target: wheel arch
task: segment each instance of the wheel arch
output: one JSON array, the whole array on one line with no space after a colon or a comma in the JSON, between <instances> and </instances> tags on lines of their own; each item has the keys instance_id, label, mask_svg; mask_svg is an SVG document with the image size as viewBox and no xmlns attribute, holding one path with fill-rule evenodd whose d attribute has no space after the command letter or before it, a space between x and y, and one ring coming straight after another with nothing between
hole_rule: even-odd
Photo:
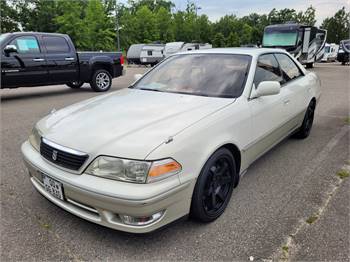
<instances>
[{"instance_id":1,"label":"wheel arch","mask_svg":"<svg viewBox=\"0 0 350 262\"><path fill-rule=\"evenodd\" d=\"M221 148L225 148L229 150L232 154L234 158L235 163L236 165L237 173L240 174L241 164L241 152L237 146L235 144L231 143L227 143L218 148L217 150Z\"/></svg>"},{"instance_id":2,"label":"wheel arch","mask_svg":"<svg viewBox=\"0 0 350 262\"><path fill-rule=\"evenodd\" d=\"M113 76L113 68L111 64L109 63L94 63L91 68L91 74L90 78L92 78L93 74L98 70L103 69L109 72L110 75Z\"/></svg>"}]
</instances>

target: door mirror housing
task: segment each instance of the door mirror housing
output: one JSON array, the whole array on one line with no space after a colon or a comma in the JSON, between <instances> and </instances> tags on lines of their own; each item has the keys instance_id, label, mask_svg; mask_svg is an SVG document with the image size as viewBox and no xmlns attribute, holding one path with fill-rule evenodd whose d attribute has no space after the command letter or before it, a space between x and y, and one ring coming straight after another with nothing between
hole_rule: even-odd
<instances>
[{"instance_id":1,"label":"door mirror housing","mask_svg":"<svg viewBox=\"0 0 350 262\"><path fill-rule=\"evenodd\" d=\"M12 52L17 53L17 47L14 45L7 45L6 47L5 45L4 52L7 54L12 53L14 53Z\"/></svg>"},{"instance_id":2,"label":"door mirror housing","mask_svg":"<svg viewBox=\"0 0 350 262\"><path fill-rule=\"evenodd\" d=\"M277 81L262 81L262 83L261 81L256 89L253 89L253 98L255 98L265 96L276 95L280 93L281 84Z\"/></svg>"},{"instance_id":3,"label":"door mirror housing","mask_svg":"<svg viewBox=\"0 0 350 262\"><path fill-rule=\"evenodd\" d=\"M137 81L142 77L142 74L135 74L134 76L134 80Z\"/></svg>"}]
</instances>

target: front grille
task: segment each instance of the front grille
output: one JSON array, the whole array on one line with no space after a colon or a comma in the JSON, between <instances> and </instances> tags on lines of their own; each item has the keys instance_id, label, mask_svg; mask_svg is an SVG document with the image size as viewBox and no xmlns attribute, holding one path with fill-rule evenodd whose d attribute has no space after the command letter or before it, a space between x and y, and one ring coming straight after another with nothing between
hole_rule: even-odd
<instances>
[{"instance_id":1,"label":"front grille","mask_svg":"<svg viewBox=\"0 0 350 262\"><path fill-rule=\"evenodd\" d=\"M49 161L53 163L62 167L74 170L79 170L80 168L88 158L88 155L84 154L74 154L63 150L58 148L58 147L62 147L58 145L57 147L47 144L43 138L40 145L40 152L43 157ZM52 144L51 141L50 144Z\"/></svg>"}]
</instances>

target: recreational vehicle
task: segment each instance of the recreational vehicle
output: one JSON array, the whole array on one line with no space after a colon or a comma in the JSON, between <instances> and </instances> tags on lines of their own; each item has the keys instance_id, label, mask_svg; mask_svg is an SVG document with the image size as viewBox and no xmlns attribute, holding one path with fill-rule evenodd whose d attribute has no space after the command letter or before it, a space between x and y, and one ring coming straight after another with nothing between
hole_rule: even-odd
<instances>
[{"instance_id":1,"label":"recreational vehicle","mask_svg":"<svg viewBox=\"0 0 350 262\"><path fill-rule=\"evenodd\" d=\"M207 43L194 43L176 42L170 42L165 45L164 52L164 56L166 57L172 54L183 51L199 50L203 49L207 49L212 48L212 45Z\"/></svg>"},{"instance_id":2,"label":"recreational vehicle","mask_svg":"<svg viewBox=\"0 0 350 262\"><path fill-rule=\"evenodd\" d=\"M295 23L288 23L284 24L270 25L265 28L263 38L263 47L268 47L283 48L291 54L296 58L303 64L305 64L307 68L311 68L315 62L320 61L324 54L326 41L327 31L316 27L312 26L303 25Z\"/></svg>"},{"instance_id":3,"label":"recreational vehicle","mask_svg":"<svg viewBox=\"0 0 350 262\"><path fill-rule=\"evenodd\" d=\"M147 65L151 65L152 66L164 59L163 50L164 52L164 44L147 44L143 46L141 51L140 58L141 64Z\"/></svg>"},{"instance_id":4,"label":"recreational vehicle","mask_svg":"<svg viewBox=\"0 0 350 262\"><path fill-rule=\"evenodd\" d=\"M129 64L141 64L140 55L141 57L141 51L145 44L134 44L130 46L127 52L127 60Z\"/></svg>"},{"instance_id":5,"label":"recreational vehicle","mask_svg":"<svg viewBox=\"0 0 350 262\"><path fill-rule=\"evenodd\" d=\"M323 58L320 60L323 62L332 62L336 61L338 51L339 47L340 46L334 43L329 44L327 43L326 43L325 48L325 52Z\"/></svg>"},{"instance_id":6,"label":"recreational vehicle","mask_svg":"<svg viewBox=\"0 0 350 262\"><path fill-rule=\"evenodd\" d=\"M341 65L346 65L344 64L349 63L350 57L350 39L346 39L348 40L344 40L340 41L339 50L337 56L337 60L343 64Z\"/></svg>"}]
</instances>

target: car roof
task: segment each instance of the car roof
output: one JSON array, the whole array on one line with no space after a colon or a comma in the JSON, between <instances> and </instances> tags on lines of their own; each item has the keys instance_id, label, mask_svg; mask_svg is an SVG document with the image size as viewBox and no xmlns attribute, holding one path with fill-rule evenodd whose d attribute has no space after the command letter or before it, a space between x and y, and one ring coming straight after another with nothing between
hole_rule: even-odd
<instances>
[{"instance_id":1,"label":"car roof","mask_svg":"<svg viewBox=\"0 0 350 262\"><path fill-rule=\"evenodd\" d=\"M241 47L237 48L218 48L204 49L181 52L177 53L178 54L238 54L243 55L258 56L262 54L269 53L287 53L284 49L274 48L254 48L250 47L244 48L245 47Z\"/></svg>"},{"instance_id":2,"label":"car roof","mask_svg":"<svg viewBox=\"0 0 350 262\"><path fill-rule=\"evenodd\" d=\"M32 34L37 35L44 35L59 36L68 36L65 34L57 33L53 33L37 32L12 32L8 34L15 35L34 35Z\"/></svg>"}]
</instances>

